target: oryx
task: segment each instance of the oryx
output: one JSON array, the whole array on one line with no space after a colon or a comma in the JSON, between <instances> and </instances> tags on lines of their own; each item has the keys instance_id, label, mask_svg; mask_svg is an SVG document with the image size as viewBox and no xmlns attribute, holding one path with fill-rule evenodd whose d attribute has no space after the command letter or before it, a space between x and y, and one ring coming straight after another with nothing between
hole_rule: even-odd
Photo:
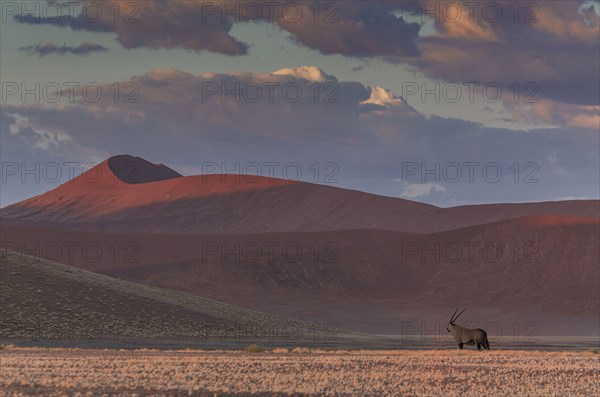
<instances>
[{"instance_id":1,"label":"oryx","mask_svg":"<svg viewBox=\"0 0 600 397\"><path fill-rule=\"evenodd\" d=\"M455 318L455 315L459 308L457 308L451 318L447 328L447 332L451 333L458 344L459 349L463 349L463 344L476 344L479 351L483 345L484 350L485 349L489 350L489 343L487 337L487 333L481 329L470 329L454 323L458 318L467 308L463 309Z\"/></svg>"}]
</instances>

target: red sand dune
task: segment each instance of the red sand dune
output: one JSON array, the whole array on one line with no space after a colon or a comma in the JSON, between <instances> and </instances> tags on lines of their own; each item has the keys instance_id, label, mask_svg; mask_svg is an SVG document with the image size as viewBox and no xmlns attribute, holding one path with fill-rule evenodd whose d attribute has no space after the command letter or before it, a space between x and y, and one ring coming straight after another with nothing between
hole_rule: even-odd
<instances>
[{"instance_id":1,"label":"red sand dune","mask_svg":"<svg viewBox=\"0 0 600 397\"><path fill-rule=\"evenodd\" d=\"M461 206L444 209L429 205L402 199L381 196L328 186L270 178L229 175L182 176L163 165L154 165L138 157L126 156L115 156L82 175L46 193L4 208L0 212L1 217L17 222L53 225L73 229L124 232L183 233L241 233L371 229L426 233L448 230L526 216L548 214L600 218L600 204L598 200Z\"/></svg>"}]
</instances>

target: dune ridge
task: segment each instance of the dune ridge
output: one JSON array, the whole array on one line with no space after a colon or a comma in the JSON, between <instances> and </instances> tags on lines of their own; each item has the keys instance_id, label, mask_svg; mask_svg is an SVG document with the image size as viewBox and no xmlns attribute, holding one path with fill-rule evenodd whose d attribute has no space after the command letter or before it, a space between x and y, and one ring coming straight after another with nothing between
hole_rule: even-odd
<instances>
[{"instance_id":1,"label":"dune ridge","mask_svg":"<svg viewBox=\"0 0 600 397\"><path fill-rule=\"evenodd\" d=\"M5 221L44 224L67 229L124 232L182 233L240 233L370 229L424 233L429 233L534 215L552 215L594 218L600 218L600 200L590 200L509 204L474 205L443 208L398 198L386 197L337 187L263 177L218 174L210 175L183 176L163 165L154 165L140 158L129 156L116 156L105 161L86 173L48 192L1 209L0 215Z\"/></svg>"}]
</instances>

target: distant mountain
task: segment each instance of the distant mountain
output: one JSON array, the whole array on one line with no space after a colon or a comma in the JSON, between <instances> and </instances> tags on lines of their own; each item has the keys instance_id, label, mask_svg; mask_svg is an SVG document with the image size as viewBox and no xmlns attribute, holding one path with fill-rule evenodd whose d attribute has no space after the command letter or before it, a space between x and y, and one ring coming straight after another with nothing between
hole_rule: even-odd
<instances>
[{"instance_id":1,"label":"distant mountain","mask_svg":"<svg viewBox=\"0 0 600 397\"><path fill-rule=\"evenodd\" d=\"M270 178L233 175L215 175L183 176L163 165L155 165L141 158L123 155L113 157L74 179L48 192L1 209L0 214L4 222L43 225L72 229L121 232L184 233L253 233L369 229L424 233L431 233L533 215L555 215L600 218L600 200L462 206L443 209L434 206L397 198L386 197L329 186Z\"/></svg>"}]
</instances>

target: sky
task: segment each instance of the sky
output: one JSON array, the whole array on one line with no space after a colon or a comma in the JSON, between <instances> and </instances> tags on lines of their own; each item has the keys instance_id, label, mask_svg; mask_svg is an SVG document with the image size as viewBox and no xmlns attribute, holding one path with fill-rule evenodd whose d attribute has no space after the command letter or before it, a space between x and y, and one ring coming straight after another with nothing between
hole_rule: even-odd
<instances>
[{"instance_id":1,"label":"sky","mask_svg":"<svg viewBox=\"0 0 600 397\"><path fill-rule=\"evenodd\" d=\"M167 165L185 175L224 172L302 180L429 203L444 207L466 204L600 198L600 3L596 1L377 1L267 1L145 0L13 1L0 1L0 71L1 89L0 152L2 169L0 207L48 191L112 155L129 154Z\"/></svg>"}]
</instances>

